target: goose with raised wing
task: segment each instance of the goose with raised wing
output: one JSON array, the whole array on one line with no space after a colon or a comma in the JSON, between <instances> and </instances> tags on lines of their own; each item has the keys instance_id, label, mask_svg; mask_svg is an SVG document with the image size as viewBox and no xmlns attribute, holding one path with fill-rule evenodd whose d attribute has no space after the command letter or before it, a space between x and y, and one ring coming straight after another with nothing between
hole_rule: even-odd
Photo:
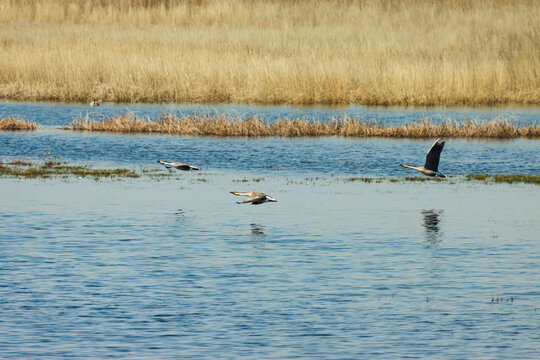
<instances>
[{"instance_id":1,"label":"goose with raised wing","mask_svg":"<svg viewBox=\"0 0 540 360\"><path fill-rule=\"evenodd\" d=\"M443 178L447 177L445 175L438 171L438 167L441 153L443 149L445 142L442 138L438 138L433 144L429 150L426 156L425 166L413 166L406 164L399 164L403 167L410 168L417 170L427 176Z\"/></svg>"},{"instance_id":2,"label":"goose with raised wing","mask_svg":"<svg viewBox=\"0 0 540 360\"><path fill-rule=\"evenodd\" d=\"M245 200L241 202L237 202L238 204L242 204L251 203L252 205L256 205L261 204L267 202L277 202L277 200L263 193L257 192L242 192L232 191L231 193L238 196L245 196L249 197Z\"/></svg>"},{"instance_id":3,"label":"goose with raised wing","mask_svg":"<svg viewBox=\"0 0 540 360\"><path fill-rule=\"evenodd\" d=\"M201 169L197 167L186 163L178 162L169 162L161 160L158 160L157 162L164 165L165 167L169 169L169 168L173 167L177 169L187 171L195 170L199 170Z\"/></svg>"}]
</instances>

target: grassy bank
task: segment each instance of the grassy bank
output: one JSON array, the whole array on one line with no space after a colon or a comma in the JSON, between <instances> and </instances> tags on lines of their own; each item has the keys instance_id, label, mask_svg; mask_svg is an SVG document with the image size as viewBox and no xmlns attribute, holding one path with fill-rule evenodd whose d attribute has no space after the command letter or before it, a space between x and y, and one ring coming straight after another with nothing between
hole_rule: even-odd
<instances>
[{"instance_id":1,"label":"grassy bank","mask_svg":"<svg viewBox=\"0 0 540 360\"><path fill-rule=\"evenodd\" d=\"M169 114L163 114L155 120L145 117L139 117L131 113L95 121L87 116L75 119L66 129L81 131L98 131L128 133L161 133L196 136L247 137L279 136L286 137L336 136L353 137L396 137L413 138L456 137L487 138L512 138L521 137L536 138L540 137L540 127L535 125L520 127L506 120L496 119L484 122L476 121L460 122L449 120L440 123L436 123L428 119L405 125L389 126L373 121L367 121L359 119L345 118L329 120L324 122L310 122L306 120L298 120L280 119L274 123L268 124L261 119L253 118L245 119L230 117L224 115L212 116L189 116L179 117Z\"/></svg>"},{"instance_id":2,"label":"grassy bank","mask_svg":"<svg viewBox=\"0 0 540 360\"><path fill-rule=\"evenodd\" d=\"M540 104L540 4L533 0L428 1L424 0L394 1L343 1L159 0L120 0L113 2L98 0L0 0L0 98L17 100L88 101L94 98L115 102L159 102L307 104L450 105Z\"/></svg>"},{"instance_id":3,"label":"grassy bank","mask_svg":"<svg viewBox=\"0 0 540 360\"><path fill-rule=\"evenodd\" d=\"M30 130L36 130L39 126L35 122L31 122L22 117L12 116L8 116L10 117L0 118L0 131L7 131Z\"/></svg>"}]
</instances>

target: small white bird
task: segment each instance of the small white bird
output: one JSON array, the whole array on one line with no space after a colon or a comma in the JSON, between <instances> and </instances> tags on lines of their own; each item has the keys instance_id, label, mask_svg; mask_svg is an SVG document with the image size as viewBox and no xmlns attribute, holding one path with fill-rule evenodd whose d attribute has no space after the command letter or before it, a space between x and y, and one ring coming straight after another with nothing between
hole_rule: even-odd
<instances>
[{"instance_id":1,"label":"small white bird","mask_svg":"<svg viewBox=\"0 0 540 360\"><path fill-rule=\"evenodd\" d=\"M263 193L257 192L239 192L233 191L232 194L239 196L245 196L249 197L245 200L241 202L236 202L239 204L251 203L252 205L256 205L261 204L267 202L277 202L277 200Z\"/></svg>"},{"instance_id":2,"label":"small white bird","mask_svg":"<svg viewBox=\"0 0 540 360\"><path fill-rule=\"evenodd\" d=\"M406 164L400 164L401 166L414 169L424 174L425 175L433 177L446 178L446 176L438 171L438 167L441 153L443 149L445 142L442 138L438 138L429 150L426 156L425 166L413 166Z\"/></svg>"},{"instance_id":3,"label":"small white bird","mask_svg":"<svg viewBox=\"0 0 540 360\"><path fill-rule=\"evenodd\" d=\"M156 162L164 165L168 169L172 167L176 168L176 169L188 171L195 170L199 170L201 169L192 165L180 162L168 162L166 161L160 160Z\"/></svg>"},{"instance_id":4,"label":"small white bird","mask_svg":"<svg viewBox=\"0 0 540 360\"><path fill-rule=\"evenodd\" d=\"M94 99L90 104L90 106L94 107L102 105L101 104L101 100L96 100Z\"/></svg>"}]
</instances>

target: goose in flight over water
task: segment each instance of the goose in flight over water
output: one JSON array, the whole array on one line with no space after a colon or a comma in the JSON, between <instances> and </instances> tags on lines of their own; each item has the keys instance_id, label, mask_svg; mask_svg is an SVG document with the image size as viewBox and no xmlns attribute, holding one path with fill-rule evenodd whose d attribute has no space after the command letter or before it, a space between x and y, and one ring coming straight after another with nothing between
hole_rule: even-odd
<instances>
[{"instance_id":1,"label":"goose in flight over water","mask_svg":"<svg viewBox=\"0 0 540 360\"><path fill-rule=\"evenodd\" d=\"M239 192L233 191L232 194L239 196L245 196L249 197L245 200L241 202L236 202L239 204L251 203L252 205L256 205L261 204L267 202L277 202L277 200L263 193L257 192Z\"/></svg>"},{"instance_id":2,"label":"goose in flight over water","mask_svg":"<svg viewBox=\"0 0 540 360\"><path fill-rule=\"evenodd\" d=\"M425 175L433 177L446 178L446 176L438 171L438 167L441 153L443 149L445 142L442 138L438 138L428 151L426 158L425 165L423 166L413 166L406 164L400 164L401 166L414 169L424 174Z\"/></svg>"},{"instance_id":3,"label":"goose in flight over water","mask_svg":"<svg viewBox=\"0 0 540 360\"><path fill-rule=\"evenodd\" d=\"M193 166L192 165L180 162L166 162L168 161L159 160L158 163L163 164L168 170L172 167L176 168L176 169L188 171L195 170L201 170L197 167Z\"/></svg>"},{"instance_id":4,"label":"goose in flight over water","mask_svg":"<svg viewBox=\"0 0 540 360\"><path fill-rule=\"evenodd\" d=\"M90 106L94 107L102 105L101 104L101 100L96 100L94 99L90 104Z\"/></svg>"}]
</instances>

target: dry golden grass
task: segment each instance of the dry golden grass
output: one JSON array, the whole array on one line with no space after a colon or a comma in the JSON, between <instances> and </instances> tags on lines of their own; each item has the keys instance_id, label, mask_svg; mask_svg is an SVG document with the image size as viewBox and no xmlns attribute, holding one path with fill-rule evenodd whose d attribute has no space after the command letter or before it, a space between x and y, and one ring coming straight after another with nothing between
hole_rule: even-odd
<instances>
[{"instance_id":1,"label":"dry golden grass","mask_svg":"<svg viewBox=\"0 0 540 360\"><path fill-rule=\"evenodd\" d=\"M39 126L35 122L31 122L22 117L12 116L7 117L0 119L0 130L6 131L25 130L36 130Z\"/></svg>"},{"instance_id":2,"label":"dry golden grass","mask_svg":"<svg viewBox=\"0 0 540 360\"><path fill-rule=\"evenodd\" d=\"M377 122L348 118L333 119L323 122L310 122L306 120L290 119L280 119L274 123L268 124L257 118L242 119L223 115L202 117L198 116L189 116L179 117L169 114L163 114L154 121L147 117L139 117L130 113L120 116L95 121L88 116L76 118L66 129L81 131L98 131L128 133L161 133L196 136L241 137L260 137L271 136L294 137L336 136L351 137L394 137L415 138L454 137L487 138L511 138L522 137L535 138L540 137L540 127L535 125L519 127L504 119L496 119L489 121L469 121L461 123L449 119L438 124L426 118L413 124L394 126L385 126Z\"/></svg>"},{"instance_id":3,"label":"dry golden grass","mask_svg":"<svg viewBox=\"0 0 540 360\"><path fill-rule=\"evenodd\" d=\"M540 104L540 3L536 0L361 1L319 0L292 1L208 0L0 0L0 98L20 100L89 101L94 98L115 102L159 102L305 104L453 105Z\"/></svg>"}]
</instances>

